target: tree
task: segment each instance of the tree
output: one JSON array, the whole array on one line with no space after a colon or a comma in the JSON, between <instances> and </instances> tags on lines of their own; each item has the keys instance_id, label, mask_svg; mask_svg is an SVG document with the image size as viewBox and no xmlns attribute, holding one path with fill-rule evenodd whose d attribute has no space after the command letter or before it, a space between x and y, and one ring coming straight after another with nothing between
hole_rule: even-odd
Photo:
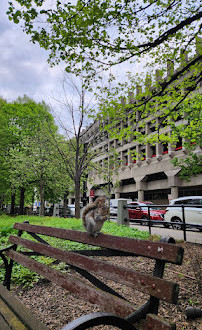
<instances>
[{"instance_id":1,"label":"tree","mask_svg":"<svg viewBox=\"0 0 202 330\"><path fill-rule=\"evenodd\" d=\"M57 1L53 7L52 2L33 0L26 1L12 0L8 10L9 18L16 23L24 23L24 31L31 36L31 41L38 44L49 51L49 61L51 65L55 65L62 61L66 62L66 70L78 73L85 70L87 81L100 69L105 69L131 61L132 63L145 62L146 70L130 80L125 86L121 84L111 94L107 92L110 100L102 98L106 102L100 111L100 118L106 123L107 118L110 118L108 128L110 132L115 123L120 120L125 121L125 114L130 110L131 125L119 131L119 138L130 135L129 131L134 131L136 118L145 126L145 118L151 115L151 120L158 120L157 131L166 126L173 125L182 110L183 105L186 100L190 101L193 92L197 91L201 80L202 63L201 28L201 20L202 14L199 1L191 0L145 0L141 1L137 0L102 1L98 0L90 1L79 0L72 4ZM137 86L143 85L146 79L146 86L144 91L137 94L132 105L123 106L120 101L126 91L132 93ZM138 129L134 133L134 139L144 142L149 140ZM189 114L185 120L188 120L189 138L192 130L197 132L198 124L194 118L195 126L189 124ZM154 143L156 138L165 143L171 138L159 134L154 139L150 139L150 144ZM157 79L151 85L151 77L157 69L156 74ZM176 132L172 137L173 144L179 139ZM44 20L48 24L44 28ZM197 46L195 51L195 41Z\"/></svg>"},{"instance_id":2,"label":"tree","mask_svg":"<svg viewBox=\"0 0 202 330\"><path fill-rule=\"evenodd\" d=\"M20 190L20 212L23 212L25 193L28 190L32 189L32 195L39 193L41 201L41 207L40 211L42 216L44 214L43 209L45 195L57 200L63 195L64 190L68 190L69 180L62 172L61 164L59 164L57 151L53 147L51 140L56 137L57 129L52 116L49 112L48 106L44 103L37 103L25 96L11 103L5 103L1 106L0 119L1 126L0 129L0 137L2 137L0 144L0 155L1 159L0 172L0 176L4 179L1 182L2 191L6 186L12 195L12 214L14 211L15 196Z\"/></svg>"},{"instance_id":3,"label":"tree","mask_svg":"<svg viewBox=\"0 0 202 330\"><path fill-rule=\"evenodd\" d=\"M104 158L100 165L99 162L93 162L93 166L96 172L96 176L97 175L105 182L100 187L105 193L108 199L109 206L110 208L110 201L112 193L119 185L119 182L117 178L118 174L118 170L120 169L122 162L122 161L118 152L112 147L106 152L108 158ZM89 181L92 180L93 175L91 173L91 178L90 176ZM96 186L94 183L94 187Z\"/></svg>"},{"instance_id":4,"label":"tree","mask_svg":"<svg viewBox=\"0 0 202 330\"><path fill-rule=\"evenodd\" d=\"M58 115L55 110L54 113L55 117L64 133L64 136L61 136L59 140L53 141L54 146L60 155L65 167L66 172L74 183L75 205L75 214L76 218L80 218L80 200L82 189L82 185L92 165L91 162L96 153L92 150L89 150L91 143L96 137L98 132L96 129L92 131L89 126L87 132L85 129L86 125L89 124L89 120L88 115L91 110L90 106L92 100L90 94L87 95L87 91L83 83L82 76L80 76L78 80L71 76L65 76L63 83L63 99L57 100L56 101L61 107L61 113ZM83 132L87 133L89 129L90 139L85 140Z\"/></svg>"},{"instance_id":5,"label":"tree","mask_svg":"<svg viewBox=\"0 0 202 330\"><path fill-rule=\"evenodd\" d=\"M9 133L8 126L8 119L6 115L5 114L5 110L7 107L7 101L3 99L0 98L0 191L1 205L6 204L9 199L10 201L10 185L8 181L8 174L3 165L4 160L5 156L7 153L8 144L11 143L11 137Z\"/></svg>"},{"instance_id":6,"label":"tree","mask_svg":"<svg viewBox=\"0 0 202 330\"><path fill-rule=\"evenodd\" d=\"M87 74L95 72L96 68L105 68L128 61L136 62L144 59L149 64L153 57L153 64L166 65L168 59L179 63L193 45L195 38L200 35L201 26L200 21L202 14L200 10L200 1L188 0L146 0L142 1L136 0L103 1L97 0L92 1L78 0L73 3L57 1L54 5L49 1L27 0L29 1L12 0L8 10L8 17L16 23L24 23L23 29L30 36L33 43L38 43L49 52L49 61L53 66L61 61L66 62L68 72L86 70ZM201 53L191 63L187 63L183 69L187 71L190 66L200 62ZM169 84L178 78L173 73L168 82Z\"/></svg>"}]
</instances>

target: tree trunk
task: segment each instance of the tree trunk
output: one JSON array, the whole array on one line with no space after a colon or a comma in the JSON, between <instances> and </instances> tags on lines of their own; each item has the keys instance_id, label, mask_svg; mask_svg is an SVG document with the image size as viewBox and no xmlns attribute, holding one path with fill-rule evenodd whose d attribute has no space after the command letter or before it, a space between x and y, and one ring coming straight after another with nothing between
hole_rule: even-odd
<instances>
[{"instance_id":1,"label":"tree trunk","mask_svg":"<svg viewBox=\"0 0 202 330\"><path fill-rule=\"evenodd\" d=\"M67 200L68 192L65 192L64 197L63 204L64 202L64 215L63 213L64 218L66 218L67 208Z\"/></svg>"},{"instance_id":2,"label":"tree trunk","mask_svg":"<svg viewBox=\"0 0 202 330\"><path fill-rule=\"evenodd\" d=\"M77 176L75 179L75 216L77 219L80 218L80 178Z\"/></svg>"},{"instance_id":3,"label":"tree trunk","mask_svg":"<svg viewBox=\"0 0 202 330\"><path fill-rule=\"evenodd\" d=\"M26 188L22 187L20 189L20 207L19 214L22 215L25 213L23 212L24 210L24 205L25 193L25 189Z\"/></svg>"},{"instance_id":4,"label":"tree trunk","mask_svg":"<svg viewBox=\"0 0 202 330\"><path fill-rule=\"evenodd\" d=\"M44 216L44 187L43 178L41 175L40 182L40 189L39 187L40 193L40 205L41 203L40 207L40 211L39 214L40 216Z\"/></svg>"},{"instance_id":5,"label":"tree trunk","mask_svg":"<svg viewBox=\"0 0 202 330\"><path fill-rule=\"evenodd\" d=\"M16 196L15 192L12 192L11 197L11 204L10 215L14 215L15 213L15 194Z\"/></svg>"}]
</instances>

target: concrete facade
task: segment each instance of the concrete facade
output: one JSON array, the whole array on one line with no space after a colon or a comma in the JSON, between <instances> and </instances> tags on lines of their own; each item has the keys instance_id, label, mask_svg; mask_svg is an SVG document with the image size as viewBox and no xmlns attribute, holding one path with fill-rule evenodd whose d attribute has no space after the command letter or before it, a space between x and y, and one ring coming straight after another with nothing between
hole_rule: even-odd
<instances>
[{"instance_id":1,"label":"concrete facade","mask_svg":"<svg viewBox=\"0 0 202 330\"><path fill-rule=\"evenodd\" d=\"M202 174L192 178L190 182L180 179L179 175L180 169L173 166L171 161L175 155L180 158L186 156L186 151L183 146L183 141L179 140L176 145L166 144L162 145L158 143L154 146L149 144L145 145L141 145L131 139L120 141L116 139L112 140L108 139L108 134L103 135L96 140L92 141L92 149L97 150L99 155L94 161L102 167L108 156L107 153L110 149L114 149L119 153L119 157L121 164L116 178L121 184L116 188L112 189L112 198L128 198L137 199L140 201L152 201L157 204L168 204L169 199L174 199L178 197L192 195L202 195ZM90 202L95 197L104 194L102 187L106 182L94 171L89 174L90 179L87 183L87 194ZM140 131L144 129L148 137L155 133L155 124L149 118L146 124L145 129L137 126L133 128ZM89 141L94 132L99 130L99 122L96 122L85 131L85 140ZM185 119L179 118L175 125L181 125ZM133 125L128 118L128 123L124 123L124 128L128 124L132 129ZM133 95L129 95L128 103L133 103ZM164 133L169 134L169 128L165 127L163 130ZM196 146L195 153L201 153L201 149ZM167 76L171 69L169 64L167 68ZM139 120L139 116L137 111L136 118L136 124ZM157 70L155 79L159 79ZM136 152L136 161L132 153ZM123 123L120 122L120 131L122 128ZM202 87L200 84L199 91L202 92ZM140 87L138 85L137 94ZM112 185L114 184L112 179Z\"/></svg>"},{"instance_id":2,"label":"concrete facade","mask_svg":"<svg viewBox=\"0 0 202 330\"><path fill-rule=\"evenodd\" d=\"M146 155L145 159L133 161L130 151L135 149L139 149L141 145L138 145L133 142L128 143L124 142L121 146L117 145L117 141L106 139L106 140L92 147L101 151L102 148L103 153L95 159L95 162L99 162L100 166L107 157L107 154L103 152L114 144L114 148L119 152L122 162L116 178L121 184L113 190L112 198L128 198L137 199L140 201L149 200L159 204L167 204L169 199L173 199L185 195L202 195L202 175L192 178L190 182L187 183L186 181L179 178L180 169L173 166L171 162L173 156L184 157L186 153L182 146L174 147L168 144L167 148L157 144L156 147L156 151L148 145L144 146L146 150ZM90 173L91 180L93 181L93 185L89 180L87 184L88 191L87 195L90 196L90 191L94 190L95 197L103 194L102 187L105 183L102 178L99 177L95 171ZM200 148L197 147L195 152L201 152Z\"/></svg>"}]
</instances>

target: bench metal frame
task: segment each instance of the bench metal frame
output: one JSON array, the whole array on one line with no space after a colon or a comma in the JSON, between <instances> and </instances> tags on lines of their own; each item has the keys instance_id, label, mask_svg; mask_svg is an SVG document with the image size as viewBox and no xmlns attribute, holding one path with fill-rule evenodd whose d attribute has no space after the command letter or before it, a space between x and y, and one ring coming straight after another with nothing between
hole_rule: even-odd
<instances>
[{"instance_id":1,"label":"bench metal frame","mask_svg":"<svg viewBox=\"0 0 202 330\"><path fill-rule=\"evenodd\" d=\"M135 326L144 329L175 329L175 325L167 322L157 317L160 299L175 304L177 303L179 288L178 284L163 279L163 275L166 262L181 265L183 258L183 248L175 245L174 239L170 238L164 238L159 242L153 242L107 235L101 234L97 237L92 237L84 232L42 226L32 225L28 223L15 223L14 228L18 230L17 236L12 235L8 238L12 245L4 249L0 250L0 255L4 263L6 271L4 285L10 290L11 275L14 261L19 263L49 280L74 293L83 299L99 305L105 313L95 313L83 316L65 326L64 330L77 329L86 329L95 325L102 324L109 324L118 326L121 329L136 329ZM147 275L131 269L118 266L109 263L92 257L101 256L142 256L156 260L152 276ZM150 295L150 297L143 306L135 310L133 304L124 297L100 280L96 275L111 279ZM64 262L90 282L94 287L74 278L74 280L67 274L62 273L35 260L28 258L32 255L45 255ZM98 250L84 250L66 251L50 246L46 240L39 235L54 237L67 240L79 242L101 248ZM21 237L24 231L31 235L36 241L25 239ZM17 252L17 246L22 246L30 251Z\"/></svg>"}]
</instances>

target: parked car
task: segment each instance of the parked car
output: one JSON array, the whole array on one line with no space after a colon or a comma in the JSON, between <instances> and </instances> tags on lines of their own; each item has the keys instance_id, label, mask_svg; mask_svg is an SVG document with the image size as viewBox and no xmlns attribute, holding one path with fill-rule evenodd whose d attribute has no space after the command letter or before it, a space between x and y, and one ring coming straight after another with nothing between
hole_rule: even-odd
<instances>
[{"instance_id":1,"label":"parked car","mask_svg":"<svg viewBox=\"0 0 202 330\"><path fill-rule=\"evenodd\" d=\"M181 229L182 226L180 225L183 221L182 211L182 207L179 206L181 205L185 205L184 211L185 217L185 222L188 224L194 224L197 229L197 225L202 225L202 196L188 196L186 197L181 197L170 201L170 205L176 205L176 207L167 207L166 210L165 217L165 221L171 222L171 226L175 229ZM179 224L172 224L172 222L178 222ZM198 227L200 231L202 229Z\"/></svg>"},{"instance_id":2,"label":"parked car","mask_svg":"<svg viewBox=\"0 0 202 330\"><path fill-rule=\"evenodd\" d=\"M73 218L75 215L75 204L68 204L68 208L70 209L70 213ZM80 206L80 211L81 211L83 207L83 203L81 201Z\"/></svg>"},{"instance_id":3,"label":"parked car","mask_svg":"<svg viewBox=\"0 0 202 330\"><path fill-rule=\"evenodd\" d=\"M118 212L118 201L121 200L127 200L127 203L132 202L132 199L128 199L124 198L126 199L122 198L118 198L120 199L111 199L110 202L110 215L114 215L117 216Z\"/></svg>"},{"instance_id":4,"label":"parked car","mask_svg":"<svg viewBox=\"0 0 202 330\"><path fill-rule=\"evenodd\" d=\"M154 203L150 202L132 202L128 204L128 207L129 219L142 219L149 220L147 219L153 220L157 220L164 221L164 215L166 211L162 209L155 207L150 207L149 210L151 210L148 213L148 209L147 205L151 205ZM146 225L146 221L141 224ZM150 216L149 218L149 213L150 212ZM166 223L165 226L166 228Z\"/></svg>"},{"instance_id":5,"label":"parked car","mask_svg":"<svg viewBox=\"0 0 202 330\"><path fill-rule=\"evenodd\" d=\"M66 214L64 214L65 210L64 206L63 205L59 205L59 216L62 217L71 217L71 210L68 205L67 207L66 205Z\"/></svg>"},{"instance_id":6,"label":"parked car","mask_svg":"<svg viewBox=\"0 0 202 330\"><path fill-rule=\"evenodd\" d=\"M75 215L75 205L73 204L68 204L68 208L70 209L70 213L73 218Z\"/></svg>"}]
</instances>

